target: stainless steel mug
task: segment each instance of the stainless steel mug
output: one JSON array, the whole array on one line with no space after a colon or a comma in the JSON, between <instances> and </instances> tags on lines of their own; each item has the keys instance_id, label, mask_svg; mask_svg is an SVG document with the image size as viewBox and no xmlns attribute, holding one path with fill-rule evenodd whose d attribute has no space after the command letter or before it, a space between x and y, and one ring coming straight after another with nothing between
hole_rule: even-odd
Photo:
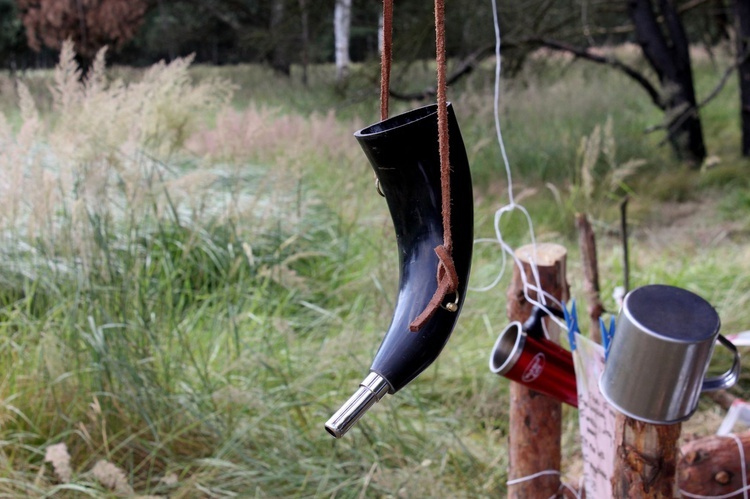
<instances>
[{"instance_id":1,"label":"stainless steel mug","mask_svg":"<svg viewBox=\"0 0 750 499\"><path fill-rule=\"evenodd\" d=\"M688 419L696 409L700 392L731 387L738 379L740 367L739 353L732 343L719 334L720 324L719 315L707 301L690 291L667 285L647 285L634 290L625 297L605 368L600 381L601 392L611 405L624 414L638 420L654 424L671 424ZM709 378L705 376L717 340L734 354L733 366L721 376Z\"/></svg>"},{"instance_id":2,"label":"stainless steel mug","mask_svg":"<svg viewBox=\"0 0 750 499\"><path fill-rule=\"evenodd\" d=\"M572 406L578 407L576 381L573 357L571 352L544 338L534 338L525 332L520 322L514 321L500 334L494 346L490 357L489 366L491 371Z\"/></svg>"}]
</instances>

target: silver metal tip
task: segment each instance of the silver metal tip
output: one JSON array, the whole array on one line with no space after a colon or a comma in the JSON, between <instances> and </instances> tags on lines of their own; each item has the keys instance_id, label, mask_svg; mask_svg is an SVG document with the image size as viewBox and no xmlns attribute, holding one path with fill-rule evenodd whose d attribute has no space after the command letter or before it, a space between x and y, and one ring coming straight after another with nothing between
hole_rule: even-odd
<instances>
[{"instance_id":1,"label":"silver metal tip","mask_svg":"<svg viewBox=\"0 0 750 499\"><path fill-rule=\"evenodd\" d=\"M339 438L345 434L361 417L365 412L377 402L381 400L390 389L390 385L383 377L376 373L370 373L360 385L358 389L325 424L325 430L335 438Z\"/></svg>"}]
</instances>

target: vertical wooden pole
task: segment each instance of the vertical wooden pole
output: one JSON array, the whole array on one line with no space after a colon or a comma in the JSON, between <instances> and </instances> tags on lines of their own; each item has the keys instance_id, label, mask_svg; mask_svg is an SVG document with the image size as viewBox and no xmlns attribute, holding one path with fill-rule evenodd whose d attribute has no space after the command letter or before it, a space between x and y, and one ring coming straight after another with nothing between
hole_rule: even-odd
<instances>
[{"instance_id":1,"label":"vertical wooden pole","mask_svg":"<svg viewBox=\"0 0 750 499\"><path fill-rule=\"evenodd\" d=\"M629 257L628 234L627 212L627 208L629 197L625 196L620 204L620 213L621 235L623 254L623 284L626 293L630 290L629 279Z\"/></svg>"},{"instance_id":2,"label":"vertical wooden pole","mask_svg":"<svg viewBox=\"0 0 750 499\"><path fill-rule=\"evenodd\" d=\"M523 385L513 382L510 389L509 465L508 478L512 480L530 476L536 473L551 470L559 472L561 463L561 403L551 398L529 389ZM526 281L534 285L536 281L532 271L532 262L536 263L542 289L561 301L568 299L569 291L566 275L566 248L555 244L539 244L535 248L530 245L519 248L515 253L522 263ZM548 498L559 493L561 477L555 473L509 485L508 498L525 499ZM530 315L533 305L527 301L524 293L521 269L515 266L511 284L507 292L507 314L509 319L524 322ZM536 292L529 291L529 297L539 300ZM558 330L556 335L551 333L551 339L558 342L559 334ZM548 321L550 331L556 331L556 326Z\"/></svg>"},{"instance_id":3,"label":"vertical wooden pole","mask_svg":"<svg viewBox=\"0 0 750 499\"><path fill-rule=\"evenodd\" d=\"M636 420L618 413L616 424L616 450L614 468L614 475L612 479L613 497L617 499L644 498L670 498L677 497L676 478L677 460L679 453L677 445L681 430L681 423L666 425L654 425Z\"/></svg>"},{"instance_id":4,"label":"vertical wooden pole","mask_svg":"<svg viewBox=\"0 0 750 499\"><path fill-rule=\"evenodd\" d=\"M598 268L598 262L595 235L587 217L585 214L580 213L576 215L576 226L578 230L579 245L582 259L584 279L583 285L587 300L587 309L590 320L590 338L595 342L601 344L601 333L599 323L599 319L604 311L600 296L600 290Z\"/></svg>"},{"instance_id":5,"label":"vertical wooden pole","mask_svg":"<svg viewBox=\"0 0 750 499\"><path fill-rule=\"evenodd\" d=\"M622 499L635 497L644 498L671 498L677 496L676 483L676 470L679 453L677 445L681 431L681 423L669 425L655 425L641 422L619 413L616 422L616 444L614 468L614 474L612 478L613 498ZM628 196L620 204L624 268L624 284L626 293L629 289L629 259L628 254L627 211Z\"/></svg>"}]
</instances>

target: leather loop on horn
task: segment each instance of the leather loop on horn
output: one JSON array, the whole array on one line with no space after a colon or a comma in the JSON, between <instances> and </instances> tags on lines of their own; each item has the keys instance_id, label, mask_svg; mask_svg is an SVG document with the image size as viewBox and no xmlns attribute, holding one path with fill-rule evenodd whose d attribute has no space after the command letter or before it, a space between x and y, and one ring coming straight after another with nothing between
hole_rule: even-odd
<instances>
[{"instance_id":1,"label":"leather loop on horn","mask_svg":"<svg viewBox=\"0 0 750 499\"><path fill-rule=\"evenodd\" d=\"M451 294L456 292L458 285L458 275L456 271L453 259L447 248L443 245L440 245L434 249L439 259L438 273L437 274L438 286L432 298L423 312L409 324L409 328L411 332L417 332L432 318L445 299L447 295Z\"/></svg>"}]
</instances>

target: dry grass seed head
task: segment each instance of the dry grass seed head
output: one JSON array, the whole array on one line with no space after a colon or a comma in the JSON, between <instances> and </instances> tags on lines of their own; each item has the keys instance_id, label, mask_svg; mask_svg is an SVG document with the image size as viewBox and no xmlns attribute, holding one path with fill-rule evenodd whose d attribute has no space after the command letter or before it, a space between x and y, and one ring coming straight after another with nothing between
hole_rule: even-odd
<instances>
[{"instance_id":1,"label":"dry grass seed head","mask_svg":"<svg viewBox=\"0 0 750 499\"><path fill-rule=\"evenodd\" d=\"M124 471L111 462L104 460L98 460L91 471L94 478L105 487L120 495L131 496L135 493L128 481L127 476Z\"/></svg>"},{"instance_id":2,"label":"dry grass seed head","mask_svg":"<svg viewBox=\"0 0 750 499\"><path fill-rule=\"evenodd\" d=\"M81 89L79 81L81 75L81 71L75 59L74 43L70 38L63 42L60 53L58 65L55 67L54 76L54 85L50 88L53 98L53 106L56 111L64 112L81 99Z\"/></svg>"},{"instance_id":3,"label":"dry grass seed head","mask_svg":"<svg viewBox=\"0 0 750 499\"><path fill-rule=\"evenodd\" d=\"M594 183L595 169L598 162L601 150L601 127L597 124L589 137L582 137L579 149L579 155L581 158L581 183L586 200L591 199L594 189Z\"/></svg>"},{"instance_id":4,"label":"dry grass seed head","mask_svg":"<svg viewBox=\"0 0 750 499\"><path fill-rule=\"evenodd\" d=\"M228 108L218 115L215 129L204 129L194 134L187 142L187 148L197 154L217 159L239 161L246 160L295 167L308 163L311 157L320 158L332 164L354 162L360 153L356 146L356 141L350 137L351 132L359 126L357 123L341 124L332 110L324 115L314 114L308 117L283 112L279 109L272 109L264 107L251 107L242 112ZM347 136L350 140L341 140Z\"/></svg>"},{"instance_id":5,"label":"dry grass seed head","mask_svg":"<svg viewBox=\"0 0 750 499\"><path fill-rule=\"evenodd\" d=\"M70 454L65 443L61 443L57 444L51 445L46 448L44 461L52 464L54 471L58 478L63 483L70 483L72 476L72 469L70 465Z\"/></svg>"},{"instance_id":6,"label":"dry grass seed head","mask_svg":"<svg viewBox=\"0 0 750 499\"><path fill-rule=\"evenodd\" d=\"M146 71L140 81L126 85L120 79L108 83L105 72L105 49L99 52L85 80L81 82L72 42L66 41L63 46L50 89L55 113L42 123L30 91L21 83L18 87L21 127L15 134L4 116L0 117L0 142L4 153L0 159L0 222L3 228L16 228L25 236L45 235L49 240L66 240L84 259L91 248L91 215L105 221L128 215L132 219L158 199L164 204L164 193L175 174L157 170L165 170L161 161L183 146L184 141L198 126L205 116L227 104L232 93L232 86L225 80L205 80L193 85L187 71L192 58L158 64ZM179 201L193 202L195 189ZM64 238L59 238L62 228L68 231Z\"/></svg>"}]
</instances>

